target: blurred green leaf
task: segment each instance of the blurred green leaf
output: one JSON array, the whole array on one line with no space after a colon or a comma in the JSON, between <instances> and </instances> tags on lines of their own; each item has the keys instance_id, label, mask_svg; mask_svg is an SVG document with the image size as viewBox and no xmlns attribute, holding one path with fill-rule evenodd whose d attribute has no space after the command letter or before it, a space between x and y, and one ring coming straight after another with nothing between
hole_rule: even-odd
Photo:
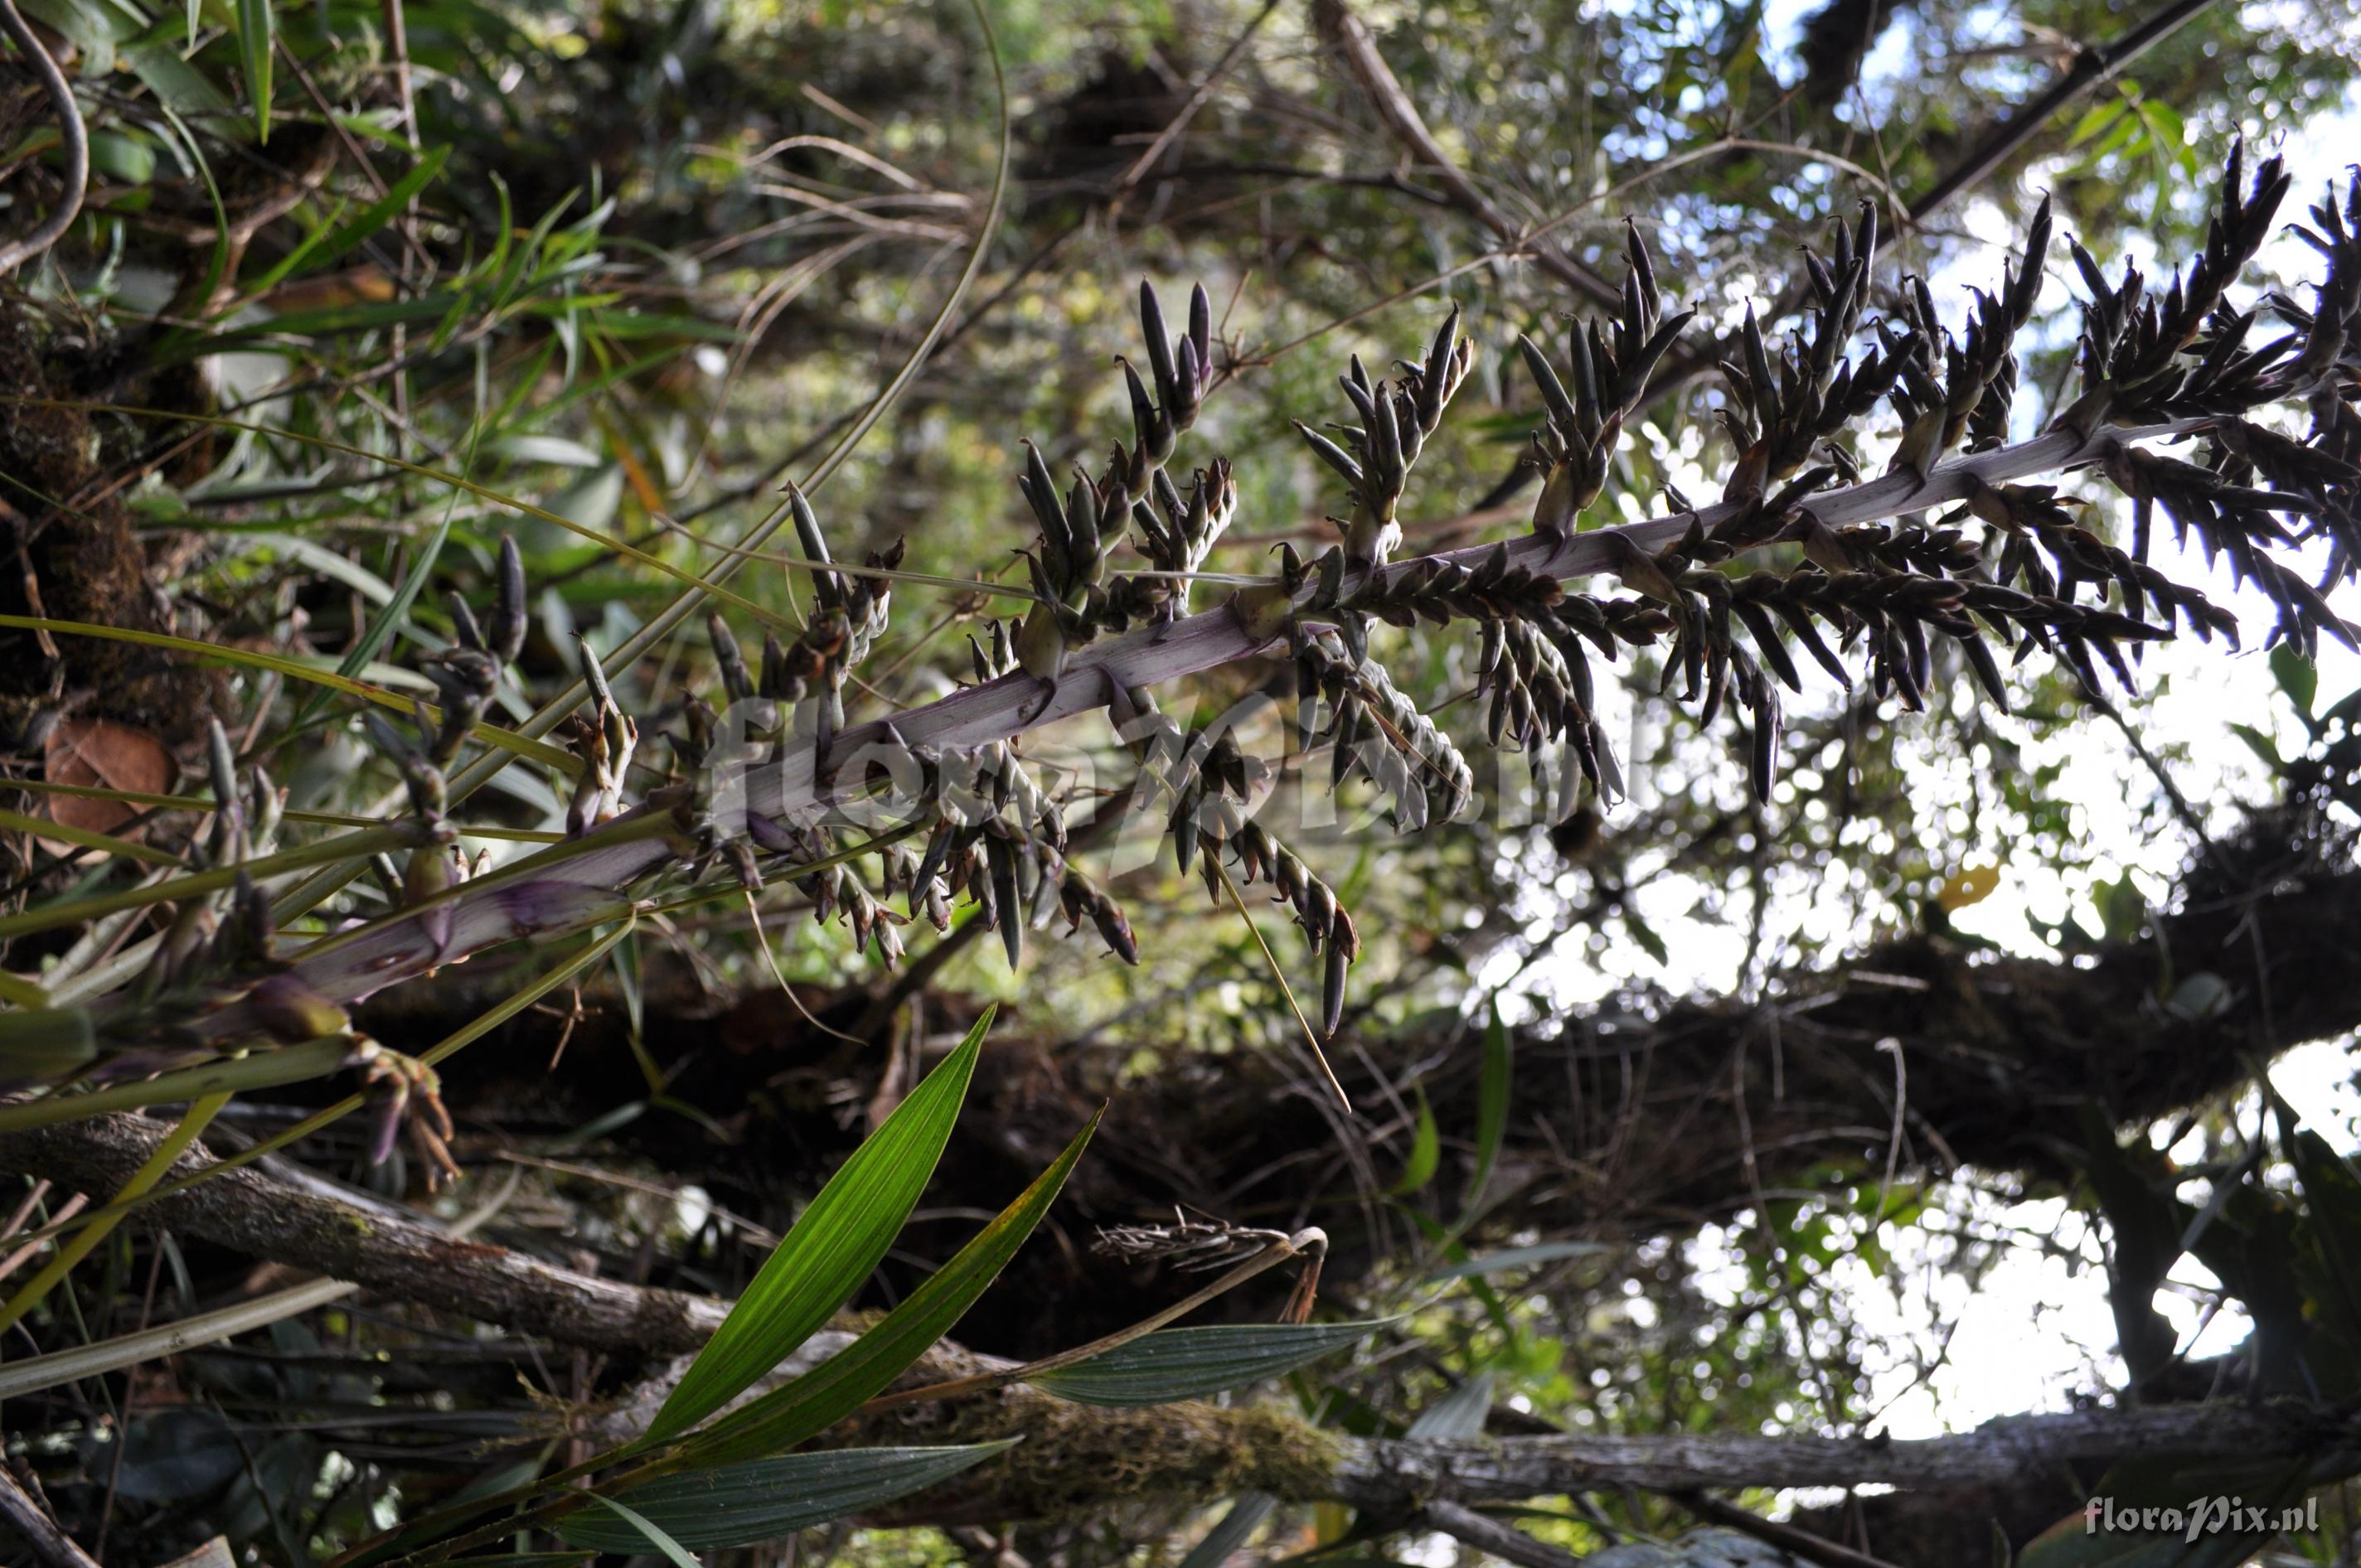
<instances>
[{"instance_id":1,"label":"blurred green leaf","mask_svg":"<svg viewBox=\"0 0 2361 1568\"><path fill-rule=\"evenodd\" d=\"M1431 1182L1438 1168L1440 1153L1439 1132L1430 1102L1422 1088L1415 1090L1416 1109L1411 1146L1400 1177L1388 1192L1389 1196L1401 1197L1416 1193Z\"/></svg>"},{"instance_id":2,"label":"blurred green leaf","mask_svg":"<svg viewBox=\"0 0 2361 1568\"><path fill-rule=\"evenodd\" d=\"M1513 1077L1513 1046L1495 997L1489 1004L1483 1043L1483 1058L1478 1090L1478 1111L1475 1165L1466 1200L1461 1223L1474 1213L1483 1199L1505 1136Z\"/></svg>"},{"instance_id":3,"label":"blurred green leaf","mask_svg":"<svg viewBox=\"0 0 2361 1568\"><path fill-rule=\"evenodd\" d=\"M2307 716L2311 714L2317 690L2318 675L2316 665L2299 652L2292 643L2283 641L2273 647L2268 656L2269 666L2281 690L2290 697L2300 712Z\"/></svg>"},{"instance_id":4,"label":"blurred green leaf","mask_svg":"<svg viewBox=\"0 0 2361 1568\"><path fill-rule=\"evenodd\" d=\"M1503 1249L1473 1256L1433 1271L1427 1277L1435 1281L1474 1277L1571 1257L1610 1252L1611 1248L1602 1242L1562 1241Z\"/></svg>"},{"instance_id":5,"label":"blurred green leaf","mask_svg":"<svg viewBox=\"0 0 2361 1568\"><path fill-rule=\"evenodd\" d=\"M1495 1380L1488 1369L1468 1378L1429 1405L1412 1420L1405 1435L1413 1440L1466 1440L1481 1435L1491 1405Z\"/></svg>"},{"instance_id":6,"label":"blurred green leaf","mask_svg":"<svg viewBox=\"0 0 2361 1568\"><path fill-rule=\"evenodd\" d=\"M2233 722L2229 728L2256 755L2276 773L2284 769L2284 763L2272 739L2251 725Z\"/></svg>"},{"instance_id":7,"label":"blurred green leaf","mask_svg":"<svg viewBox=\"0 0 2361 1568\"><path fill-rule=\"evenodd\" d=\"M1224 1516L1212 1527L1181 1561L1178 1568L1223 1568L1235 1551L1246 1544L1257 1528L1272 1513L1277 1506L1277 1498L1267 1493L1251 1492L1239 1495Z\"/></svg>"}]
</instances>

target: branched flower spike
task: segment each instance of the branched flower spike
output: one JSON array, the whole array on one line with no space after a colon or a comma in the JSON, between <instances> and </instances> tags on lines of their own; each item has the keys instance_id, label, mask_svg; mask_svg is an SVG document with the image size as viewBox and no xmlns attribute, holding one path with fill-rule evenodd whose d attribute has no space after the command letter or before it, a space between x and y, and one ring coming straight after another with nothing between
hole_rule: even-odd
<instances>
[{"instance_id":1,"label":"branched flower spike","mask_svg":"<svg viewBox=\"0 0 2361 1568\"><path fill-rule=\"evenodd\" d=\"M1563 367L1526 345L1544 418L1536 450L1548 479L1529 535L1392 563L1405 480L1473 359L1455 313L1417 363L1376 381L1356 362L1344 385L1357 422L1305 438L1352 489L1345 543L1311 564L1282 549L1279 576L1191 615L1186 589L1237 505L1227 465L1209 461L1187 488L1164 472L1207 396L1212 323L1201 291L1177 340L1146 292L1147 373L1126 367L1133 429L1099 470L1060 488L1031 451L1020 486L1040 529L1029 559L1038 603L975 643L973 688L847 729L840 692L884 629L884 587L833 564L802 497L789 499L815 576L813 620L791 648L770 641L756 670L718 618L709 632L732 723L691 699L675 755L692 776L626 804L634 729L586 655L594 706L568 735L584 763L563 851L485 894L453 880L444 774L524 639L522 572L504 547L498 602L486 625L457 608L454 649L428 663L444 711L419 710L415 735L373 717L368 732L401 771L411 805L393 833L410 865L387 870L395 911L321 946L287 950L255 881L181 902L137 979L89 1005L77 1032L39 1018L7 1056L12 1072L119 1081L225 1049L345 1032L344 1003L499 941L615 918L648 883L775 872L891 961L901 945L891 894L942 929L965 897L1017 962L1027 927L1088 924L1126 962L1139 945L1115 900L1069 864L1065 805L1016 749L1047 707L1031 688L1084 669L1141 769L1177 863L1226 895L1235 871L1288 906L1323 961L1321 1032L1338 1029L1360 933L1328 887L1253 815L1275 772L1224 724L1198 729L1158 707L1151 686L1285 650L1295 659L1303 747L1330 746L1329 779L1373 778L1404 832L1449 820L1468 804L1474 771L1423 700L1369 655L1372 622L1420 632L1474 621L1483 739L1497 748L1558 746L1565 805L1620 794L1620 772L1596 716L1595 660L1659 644L1664 688L1710 723L1738 713L1753 793L1773 798L1783 704L1811 666L1916 709L1963 679L2002 701L2007 664L2046 651L2092 688L2108 674L2128 685L2141 644L2183 632L2235 640L2238 625L2152 549L2156 516L2277 608L2271 636L2310 653L2323 638L2361 645L2333 601L2361 569L2361 176L2315 206L2297 232L2327 263L2309 302L2235 299L2233 280L2268 236L2289 183L2276 159L2248 177L2234 155L2202 251L2158 291L2131 269L2114 284L2076 247L2083 291L2080 396L2040 437L2010 444L2017 336L2036 313L2049 224L2045 205L2017 266L1947 336L1923 282L1906 286L1894 321L1869 317L1878 237L1869 216L1837 231L1829 258L1806 257L1813 298L1792 332L1749 326L1730 363L1723 499L1624 527L1573 531L1609 481L1615 448L1684 317L1668 315L1636 233L1616 317L1582 328ZM877 791L830 766L908 734L920 785L909 839L879 849L880 875L838 859L853 819L829 810ZM235 864L269 839L276 792L239 776L225 739L214 748L216 818L192 860ZM1886 403L1902 416L1897 475L1862 482L1853 444ZM2130 502L2121 536L2084 499L2102 483ZM428 1082L371 1069L390 1103L415 1106ZM1153 575L1120 572L1110 557L1134 528ZM788 704L807 707L816 755L786 746Z\"/></svg>"},{"instance_id":2,"label":"branched flower spike","mask_svg":"<svg viewBox=\"0 0 2361 1568\"><path fill-rule=\"evenodd\" d=\"M1116 444L1096 480L1079 467L1063 499L1038 447L1028 441L1018 485L1041 529L1034 547L1025 553L1036 600L1012 641L1017 665L1043 685L1042 707L1054 693L1071 652L1106 631L1120 631L1139 618L1170 620L1186 606L1186 578L1110 577L1110 560L1130 521L1141 523L1151 564L1160 572L1193 573L1227 521L1235 503L1226 462L1201 473L1186 504L1163 472L1180 435L1195 423L1210 382L1211 304L1202 286L1192 287L1188 333L1170 339L1157 293L1143 280L1138 300L1154 392L1127 361L1122 361L1135 426L1130 448ZM1146 504L1152 490L1164 519Z\"/></svg>"},{"instance_id":3,"label":"branched flower spike","mask_svg":"<svg viewBox=\"0 0 2361 1568\"><path fill-rule=\"evenodd\" d=\"M450 763L496 695L502 670L522 652L527 626L526 591L522 557L512 538L503 537L499 555L497 597L489 631L479 626L465 600L455 593L449 602L455 630L455 646L422 662L425 673L437 688L442 710L441 723L430 730L422 721L422 731L432 736L427 754L437 765Z\"/></svg>"},{"instance_id":4,"label":"branched flower spike","mask_svg":"<svg viewBox=\"0 0 2361 1568\"><path fill-rule=\"evenodd\" d=\"M1422 364L1397 363L1398 380L1371 380L1357 355L1340 383L1360 422L1337 427L1343 444L1298 422L1296 427L1314 452L1345 479L1352 504L1351 516L1342 523L1345 563L1360 569L1384 565L1401 538L1395 514L1411 468L1473 364L1473 343L1459 334L1459 310L1455 305L1436 333Z\"/></svg>"},{"instance_id":5,"label":"branched flower spike","mask_svg":"<svg viewBox=\"0 0 2361 1568\"><path fill-rule=\"evenodd\" d=\"M1852 423L1872 411L1916 354L1920 339L1915 330L1887 340L1885 351L1870 346L1856 367L1848 354L1867 306L1879 239L1874 207L1865 202L1855 226L1836 225L1831 258L1825 262L1808 248L1803 253L1814 296L1809 321L1773 349L1751 307L1741 334L1742 363L1720 363L1732 399L1720 414L1739 454L1724 487L1725 499L1738 500L1792 477L1819 449L1828 452L1838 471L1848 473L1850 458L1836 442Z\"/></svg>"},{"instance_id":6,"label":"branched flower spike","mask_svg":"<svg viewBox=\"0 0 2361 1568\"><path fill-rule=\"evenodd\" d=\"M1620 313L1604 330L1596 317L1585 324L1569 319L1571 391L1531 337L1521 336L1519 349L1543 400L1547 419L1535 436L1532 461L1542 470L1544 484L1532 518L1536 532L1562 536L1602 491L1625 422L1644 399L1649 376L1695 313L1687 311L1664 318L1652 259L1636 226L1628 233L1626 275Z\"/></svg>"}]
</instances>

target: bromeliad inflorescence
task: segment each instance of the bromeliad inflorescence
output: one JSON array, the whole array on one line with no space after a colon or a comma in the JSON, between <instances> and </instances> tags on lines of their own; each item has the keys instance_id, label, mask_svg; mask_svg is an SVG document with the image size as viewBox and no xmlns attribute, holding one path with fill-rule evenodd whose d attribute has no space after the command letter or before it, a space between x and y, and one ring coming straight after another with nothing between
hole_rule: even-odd
<instances>
[{"instance_id":1,"label":"bromeliad inflorescence","mask_svg":"<svg viewBox=\"0 0 2361 1568\"><path fill-rule=\"evenodd\" d=\"M1354 420L1301 436L1347 488L1337 543L1310 561L1282 547L1277 575L1201 610L1190 594L1240 504L1231 465L1210 455L1183 485L1172 466L1213 384L1211 309L1199 289L1177 337L1143 286L1148 374L1125 364L1130 436L1060 486L1040 447L1026 446L1016 484L1035 521L1028 610L974 641L970 690L862 724L854 677L886 637L900 545L840 566L805 495L786 497L813 585L813 613L792 644L767 638L757 672L719 616L708 621L716 695L686 699L672 778L631 800L637 728L593 658L582 666L595 706L566 732L576 758L566 841L472 883L457 878L443 770L470 743L524 634L522 568L504 547L489 623L455 608L456 645L427 663L441 705L370 729L411 805L369 851L401 851L387 916L314 947L286 942L254 877L181 901L143 973L65 1024L19 1010L10 1077L115 1079L250 1044L345 1031L345 1003L503 939L613 918L661 883L669 897L719 872L751 891L777 877L891 963L909 921L947 930L962 898L1018 963L1026 929L1060 918L1136 963L1139 940L1113 894L1073 865L1097 800L1049 781L1021 744L1064 682L1086 679L1137 765L1143 812L1217 899L1259 884L1290 911L1322 963L1321 1034L1337 1032L1361 932L1312 863L1255 817L1283 771L1325 748L1328 785L1367 775L1405 833L1449 822L1475 794L1465 745L1557 752L1563 812L1610 806L1626 776L1598 718L1596 661L1653 649L1665 689L1708 723L1739 712L1753 793L1773 799L1784 691L1801 691L1806 663L1915 709L1959 673L2001 702L2006 664L2047 651L2088 684L2133 678L2139 645L2186 630L2235 639L2235 618L2156 558L2154 516L2277 607L2273 641L2361 642L2330 601L2361 569L2361 177L2297 229L2328 266L2311 300L2232 301L2231 284L2269 233L2288 182L2276 159L2248 178L2234 154L2202 255L2158 289L2133 269L2111 283L2083 250L2080 387L2047 433L2011 444L2022 394L2015 343L2037 314L2051 223L2045 204L2020 260L1953 334L1922 281L1880 288L1874 217L1838 227L1828 257L1806 256L1807 310L1784 335L1750 316L1739 331L1719 416L1730 442L1718 502L1701 506L1668 488L1671 515L1623 529L1584 529L1687 315L1666 311L1653 260L1633 229L1619 307L1571 333L1562 365L1528 339L1520 350L1541 405L1532 456L1543 479L1529 533L1498 544L1398 561L1411 477L1475 363L1476 345L1455 307L1416 359L1376 378L1355 358L1341 383ZM1274 655L1293 665L1299 753L1278 763L1250 754L1233 721L1194 727L1158 702L1153 687L1177 675ZM1474 737L1384 663L1400 631L1476 625ZM273 795L230 767L222 743L207 864L232 865L269 831ZM864 748L881 745L903 762L898 823L834 810L880 795ZM2130 502L2125 538L2055 481L2066 470L2103 479ZM395 1111L431 1099L431 1080L385 1091ZM1897 422L1889 443L1866 439L1881 406Z\"/></svg>"}]
</instances>

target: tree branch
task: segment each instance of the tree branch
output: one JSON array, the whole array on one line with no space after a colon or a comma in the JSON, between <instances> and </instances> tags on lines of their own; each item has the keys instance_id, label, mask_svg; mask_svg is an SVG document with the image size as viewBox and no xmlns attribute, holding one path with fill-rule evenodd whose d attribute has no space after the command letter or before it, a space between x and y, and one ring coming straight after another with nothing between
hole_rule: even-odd
<instances>
[{"instance_id":1,"label":"tree branch","mask_svg":"<svg viewBox=\"0 0 2361 1568\"><path fill-rule=\"evenodd\" d=\"M1251 1488L1292 1500L1338 1500L1389 1516L1444 1507L1446 1527L1477 1528L1451 1507L1630 1485L1661 1490L1881 1484L1923 1490L2017 1481L2069 1463L2157 1453L2202 1457L2311 1457L2331 1471L2361 1461L2361 1422L2307 1405L2228 1402L2002 1418L1967 1432L1929 1439L1688 1433L1489 1438L1450 1442L1343 1439L1272 1407L1189 1404L1129 1410L1073 1405L1021 1385L960 1400L900 1404L840 1430L840 1441L972 1441L1020 1433L1038 1438L914 1508L911 1518L947 1522L1036 1517L1085 1498L1163 1495L1206 1498ZM395 1299L584 1345L657 1353L694 1351L721 1321L725 1303L577 1275L493 1245L455 1242L432 1227L240 1168L169 1201L159 1216L175 1226L259 1258L347 1278ZM70 1126L0 1136L0 1168L43 1174L65 1185L105 1191L148 1156L170 1124L116 1114ZM635 1390L599 1424L602 1437L624 1437L658 1404L676 1368ZM945 1342L914 1373L933 1382L1001 1366ZM840 1329L816 1337L786 1374L840 1350L851 1334ZM192 1148L183 1168L210 1158Z\"/></svg>"},{"instance_id":2,"label":"tree branch","mask_svg":"<svg viewBox=\"0 0 2361 1568\"><path fill-rule=\"evenodd\" d=\"M248 1255L356 1283L385 1295L570 1343L600 1349L669 1354L693 1351L719 1325L729 1304L680 1292L638 1288L560 1267L504 1247L454 1238L434 1225L394 1210L368 1210L335 1194L326 1183L302 1187L251 1166L217 1175L155 1206L157 1222ZM60 1125L0 1135L0 1169L40 1174L64 1188L103 1196L117 1190L152 1154L174 1124L141 1115L115 1113ZM198 1174L218 1158L200 1142L185 1152L169 1174L175 1180Z\"/></svg>"},{"instance_id":3,"label":"tree branch","mask_svg":"<svg viewBox=\"0 0 2361 1568\"><path fill-rule=\"evenodd\" d=\"M1369 97L1379 118L1422 165L1428 167L1453 203L1508 245L1522 248L1528 240L1524 229L1484 194L1453 162L1435 141L1403 87L1384 60L1365 24L1340 0L1314 0L1314 26L1338 53L1352 75ZM1534 245L1531 252L1538 267L1600 306L1620 307L1622 292L1598 274L1571 258L1554 244Z\"/></svg>"}]
</instances>

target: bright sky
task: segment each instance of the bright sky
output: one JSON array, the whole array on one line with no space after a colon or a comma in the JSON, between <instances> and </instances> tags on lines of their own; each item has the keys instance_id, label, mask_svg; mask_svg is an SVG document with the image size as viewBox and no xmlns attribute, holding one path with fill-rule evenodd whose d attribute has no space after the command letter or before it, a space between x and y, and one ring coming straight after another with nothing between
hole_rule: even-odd
<instances>
[{"instance_id":1,"label":"bright sky","mask_svg":"<svg viewBox=\"0 0 2361 1568\"><path fill-rule=\"evenodd\" d=\"M2073 1396L2121 1384L2097 1239L2061 1202L2006 1204L1981 1201L1971 1210L1976 1233L2057 1239L2054 1251L2018 1247L1974 1288L1943 1269L1960 1238L1915 1233L1925 1245L1907 1272L1882 1277L1858 1261L1839 1267L1852 1313L1864 1334L1904 1349L1872 1375L1866 1405L1884 1409L1879 1424L1897 1437L1931 1435L2015 1412L2066 1409ZM2199 804L2268 795L2264 769L2227 726L2238 721L2278 731L2285 754L2301 749L2261 649L2233 656L2190 642L2150 651L2142 679L2169 675L2169 695L2138 719L2153 747L2186 746L2177 777ZM2147 834L2128 803L2154 796L2154 781L2109 729L2095 725L2047 749L2068 764L2058 795L2081 803L2089 844L2158 897L2169 893L2187 846ZM2361 1147L2361 1104L2347 1044L2331 1041L2293 1051L2272 1069L2273 1083L2316 1130L2346 1153ZM2004 871L2000 890L1954 920L1960 928L2030 955L2046 951L2028 918L2057 922L2084 892L1993 845L1992 857ZM2303 139L2277 148L2297 176L2287 217L2315 200L2361 145L2361 104L2314 120ZM2186 1258L2172 1278L2191 1294L2160 1293L2158 1307L2181 1332L2185 1352L2217 1354L2245 1336L2246 1320L2227 1311L2207 1319L2201 1294L2211 1277ZM1688 923L1677 948L1694 972L1665 979L1706 987L1737 975L1743 932ZM2237 609L2257 644L2271 610L2190 559L2158 564ZM1743 1284L1727 1233L1708 1233L1695 1245L1708 1290L1717 1272L1732 1300ZM2361 685L2361 657L2324 646L2318 672L2321 707ZM1805 0L1774 0L1767 25L1775 52L1788 59ZM2299 277L2310 275L2311 251L2286 238L2264 257ZM1969 232L2006 233L1994 214L1968 211ZM1692 897L1668 887L1662 915L1675 922ZM1985 281L1997 255L1955 280ZM1896 57L1906 13L1880 53ZM1936 280L1938 304L1960 295ZM1652 968L1625 953L1626 974ZM1893 1247L1907 1239L1890 1225L1883 1237ZM2222 149L2204 146L2197 153L2210 166ZM1996 13L1995 37L2014 31ZM1915 1358L1938 1363L1923 1374Z\"/></svg>"}]
</instances>

